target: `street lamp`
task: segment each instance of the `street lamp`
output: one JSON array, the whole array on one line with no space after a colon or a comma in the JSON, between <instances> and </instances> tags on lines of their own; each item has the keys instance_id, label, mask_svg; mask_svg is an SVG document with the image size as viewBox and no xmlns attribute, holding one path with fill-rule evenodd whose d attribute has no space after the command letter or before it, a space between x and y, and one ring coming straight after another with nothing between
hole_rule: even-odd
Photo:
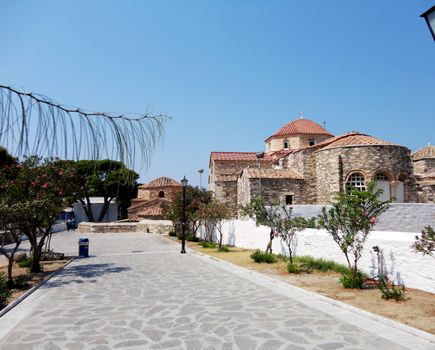
<instances>
[{"instance_id":1,"label":"street lamp","mask_svg":"<svg viewBox=\"0 0 435 350\"><path fill-rule=\"evenodd\" d=\"M199 169L198 171L200 178L200 188L202 191L202 175L204 171L204 169Z\"/></svg>"},{"instance_id":2,"label":"street lamp","mask_svg":"<svg viewBox=\"0 0 435 350\"><path fill-rule=\"evenodd\" d=\"M188 181L185 176L184 176L182 180L181 181L183 189L183 212L182 231L182 245L181 252L182 254L186 253L185 248L185 236L186 216L186 188Z\"/></svg>"},{"instance_id":3,"label":"street lamp","mask_svg":"<svg viewBox=\"0 0 435 350\"><path fill-rule=\"evenodd\" d=\"M435 6L432 6L431 8L419 16L422 17L425 19L431 33L434 40L435 42Z\"/></svg>"},{"instance_id":4,"label":"street lamp","mask_svg":"<svg viewBox=\"0 0 435 350\"><path fill-rule=\"evenodd\" d=\"M265 154L263 153L265 152L257 152L256 155L258 167L258 179L259 187L258 185L259 190L259 194L257 195L261 196L261 178L260 169L261 171L260 163L260 159L263 159Z\"/></svg>"}]
</instances>

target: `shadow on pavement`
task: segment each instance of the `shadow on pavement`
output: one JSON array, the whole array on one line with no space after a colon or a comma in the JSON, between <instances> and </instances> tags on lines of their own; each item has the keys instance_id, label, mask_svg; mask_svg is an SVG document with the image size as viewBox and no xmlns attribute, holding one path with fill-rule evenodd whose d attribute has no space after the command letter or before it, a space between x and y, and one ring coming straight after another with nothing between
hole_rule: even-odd
<instances>
[{"instance_id":1,"label":"shadow on pavement","mask_svg":"<svg viewBox=\"0 0 435 350\"><path fill-rule=\"evenodd\" d=\"M96 278L106 275L106 274L119 273L131 270L131 268L127 267L119 267L112 263L105 263L101 264L94 264L74 266L68 266L58 274L55 278L50 280L43 285L42 288L51 288L58 287L64 285L74 284L93 283L97 282Z\"/></svg>"}]
</instances>

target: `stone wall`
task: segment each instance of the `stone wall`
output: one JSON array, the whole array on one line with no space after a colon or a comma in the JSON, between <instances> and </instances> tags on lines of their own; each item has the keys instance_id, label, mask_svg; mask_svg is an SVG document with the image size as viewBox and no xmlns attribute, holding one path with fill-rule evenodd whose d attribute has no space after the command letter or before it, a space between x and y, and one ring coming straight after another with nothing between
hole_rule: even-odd
<instances>
[{"instance_id":1,"label":"stone wall","mask_svg":"<svg viewBox=\"0 0 435 350\"><path fill-rule=\"evenodd\" d=\"M414 174L417 175L423 176L430 173L434 173L435 171L435 159L433 158L426 158L428 159L424 159L418 160L413 162L414 170Z\"/></svg>"},{"instance_id":2,"label":"stone wall","mask_svg":"<svg viewBox=\"0 0 435 350\"><path fill-rule=\"evenodd\" d=\"M78 225L78 232L81 233L120 233L137 232L137 223L132 222L112 223L101 223L87 222L83 222Z\"/></svg>"},{"instance_id":3,"label":"stone wall","mask_svg":"<svg viewBox=\"0 0 435 350\"><path fill-rule=\"evenodd\" d=\"M299 135L294 135L286 137L282 136L273 137L266 142L266 152L273 152L280 151L284 149L284 141L287 140L289 145L288 149L299 149L311 146L310 145L310 140L314 140L315 144L319 143L328 139L332 136L323 135L319 135L315 134L312 135L302 134Z\"/></svg>"},{"instance_id":4,"label":"stone wall","mask_svg":"<svg viewBox=\"0 0 435 350\"><path fill-rule=\"evenodd\" d=\"M303 203L305 192L305 184L304 180L289 179L281 178L273 179L261 178L261 195L263 198L266 205L271 205L276 203L285 204L286 195L292 195L293 203L298 204ZM258 194L259 182L258 178L250 178L243 181L250 183L245 187L251 190L251 196L244 195L244 202L239 202L239 204L247 204L251 198L252 194Z\"/></svg>"},{"instance_id":5,"label":"stone wall","mask_svg":"<svg viewBox=\"0 0 435 350\"><path fill-rule=\"evenodd\" d=\"M294 153L290 154L287 158L287 167L292 168L296 170L303 176L305 183L304 192L297 204L317 204L317 195L316 180L317 176L316 171L316 158L314 153L315 149L307 149Z\"/></svg>"},{"instance_id":6,"label":"stone wall","mask_svg":"<svg viewBox=\"0 0 435 350\"><path fill-rule=\"evenodd\" d=\"M213 191L215 198L222 202L228 203L231 205L237 205L237 199L238 195L237 190L237 183L238 177L242 170L248 166L257 167L257 161L213 161L211 164L209 190ZM271 168L272 166L270 161L261 160L261 168Z\"/></svg>"},{"instance_id":7,"label":"stone wall","mask_svg":"<svg viewBox=\"0 0 435 350\"><path fill-rule=\"evenodd\" d=\"M174 227L172 221L168 220L159 220L145 219L140 221L137 225L137 231L141 232L152 233L163 234L167 234L174 229Z\"/></svg>"},{"instance_id":8,"label":"stone wall","mask_svg":"<svg viewBox=\"0 0 435 350\"><path fill-rule=\"evenodd\" d=\"M362 270L372 276L376 274L376 256L371 247L378 245L382 251L389 277L393 279L399 274L407 287L420 289L435 293L435 265L432 257L414 253L410 248L414 240L415 233L397 232L375 232L371 233L366 243L359 265ZM242 221L237 220L225 222L223 229L223 243L249 249L265 249L268 242L270 229L264 226L257 227L253 220ZM329 259L345 264L345 257L337 245L328 233L321 230L307 229L298 235L295 247L296 255L310 255L317 258ZM287 248L277 239L273 239L273 252L287 254Z\"/></svg>"},{"instance_id":9,"label":"stone wall","mask_svg":"<svg viewBox=\"0 0 435 350\"><path fill-rule=\"evenodd\" d=\"M343 190L347 179L350 174L356 172L362 173L365 177L365 181L370 181L377 172L383 172L389 176L392 185L403 178L405 183L405 202L416 202L417 198L416 187L410 155L410 151L404 147L391 145L384 145L380 146L364 146L344 147L329 149L321 149L316 152L316 171L318 176L317 185L317 202L320 204L326 204L330 202L337 191Z\"/></svg>"}]
</instances>

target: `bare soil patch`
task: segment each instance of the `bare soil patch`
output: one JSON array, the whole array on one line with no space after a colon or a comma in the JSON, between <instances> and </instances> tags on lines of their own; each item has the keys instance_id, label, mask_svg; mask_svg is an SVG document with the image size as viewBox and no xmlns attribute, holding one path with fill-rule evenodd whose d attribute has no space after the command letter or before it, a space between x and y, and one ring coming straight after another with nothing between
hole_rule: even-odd
<instances>
[{"instance_id":1,"label":"bare soil patch","mask_svg":"<svg viewBox=\"0 0 435 350\"><path fill-rule=\"evenodd\" d=\"M8 304L12 303L27 291L42 281L47 278L54 272L60 269L67 264L71 260L67 259L65 260L41 261L41 266L44 272L38 273L30 273L27 268L20 268L15 262L13 269L13 275L15 278L19 276L23 276L26 280L26 284L25 288L16 289L12 289L12 295L8 299ZM5 259L0 262L0 272L7 274L7 262Z\"/></svg>"},{"instance_id":2,"label":"bare soil patch","mask_svg":"<svg viewBox=\"0 0 435 350\"><path fill-rule=\"evenodd\" d=\"M393 300L386 300L381 298L381 292L377 289L364 289L360 290L350 289L345 289L339 282L340 274L333 272L326 272L314 271L310 273L289 274L286 267L287 263L282 261L271 264L261 263L259 264L250 259L250 254L254 251L233 247L230 248L230 252L218 252L217 249L204 248L195 243L188 242L188 246L197 251L258 272L296 286L322 295L348 304L375 314L397 321L433 334L435 334L435 294L411 288L406 288L406 300L397 302Z\"/></svg>"}]
</instances>

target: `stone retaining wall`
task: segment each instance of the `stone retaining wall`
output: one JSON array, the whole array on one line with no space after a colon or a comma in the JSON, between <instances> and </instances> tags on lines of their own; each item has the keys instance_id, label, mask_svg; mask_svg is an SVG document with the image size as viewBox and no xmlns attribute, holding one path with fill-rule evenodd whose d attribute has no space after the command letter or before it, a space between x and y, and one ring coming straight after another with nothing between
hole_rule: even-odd
<instances>
[{"instance_id":1,"label":"stone retaining wall","mask_svg":"<svg viewBox=\"0 0 435 350\"><path fill-rule=\"evenodd\" d=\"M137 223L133 222L116 223L99 223L87 222L83 222L78 225L78 233L118 233L137 232Z\"/></svg>"}]
</instances>

